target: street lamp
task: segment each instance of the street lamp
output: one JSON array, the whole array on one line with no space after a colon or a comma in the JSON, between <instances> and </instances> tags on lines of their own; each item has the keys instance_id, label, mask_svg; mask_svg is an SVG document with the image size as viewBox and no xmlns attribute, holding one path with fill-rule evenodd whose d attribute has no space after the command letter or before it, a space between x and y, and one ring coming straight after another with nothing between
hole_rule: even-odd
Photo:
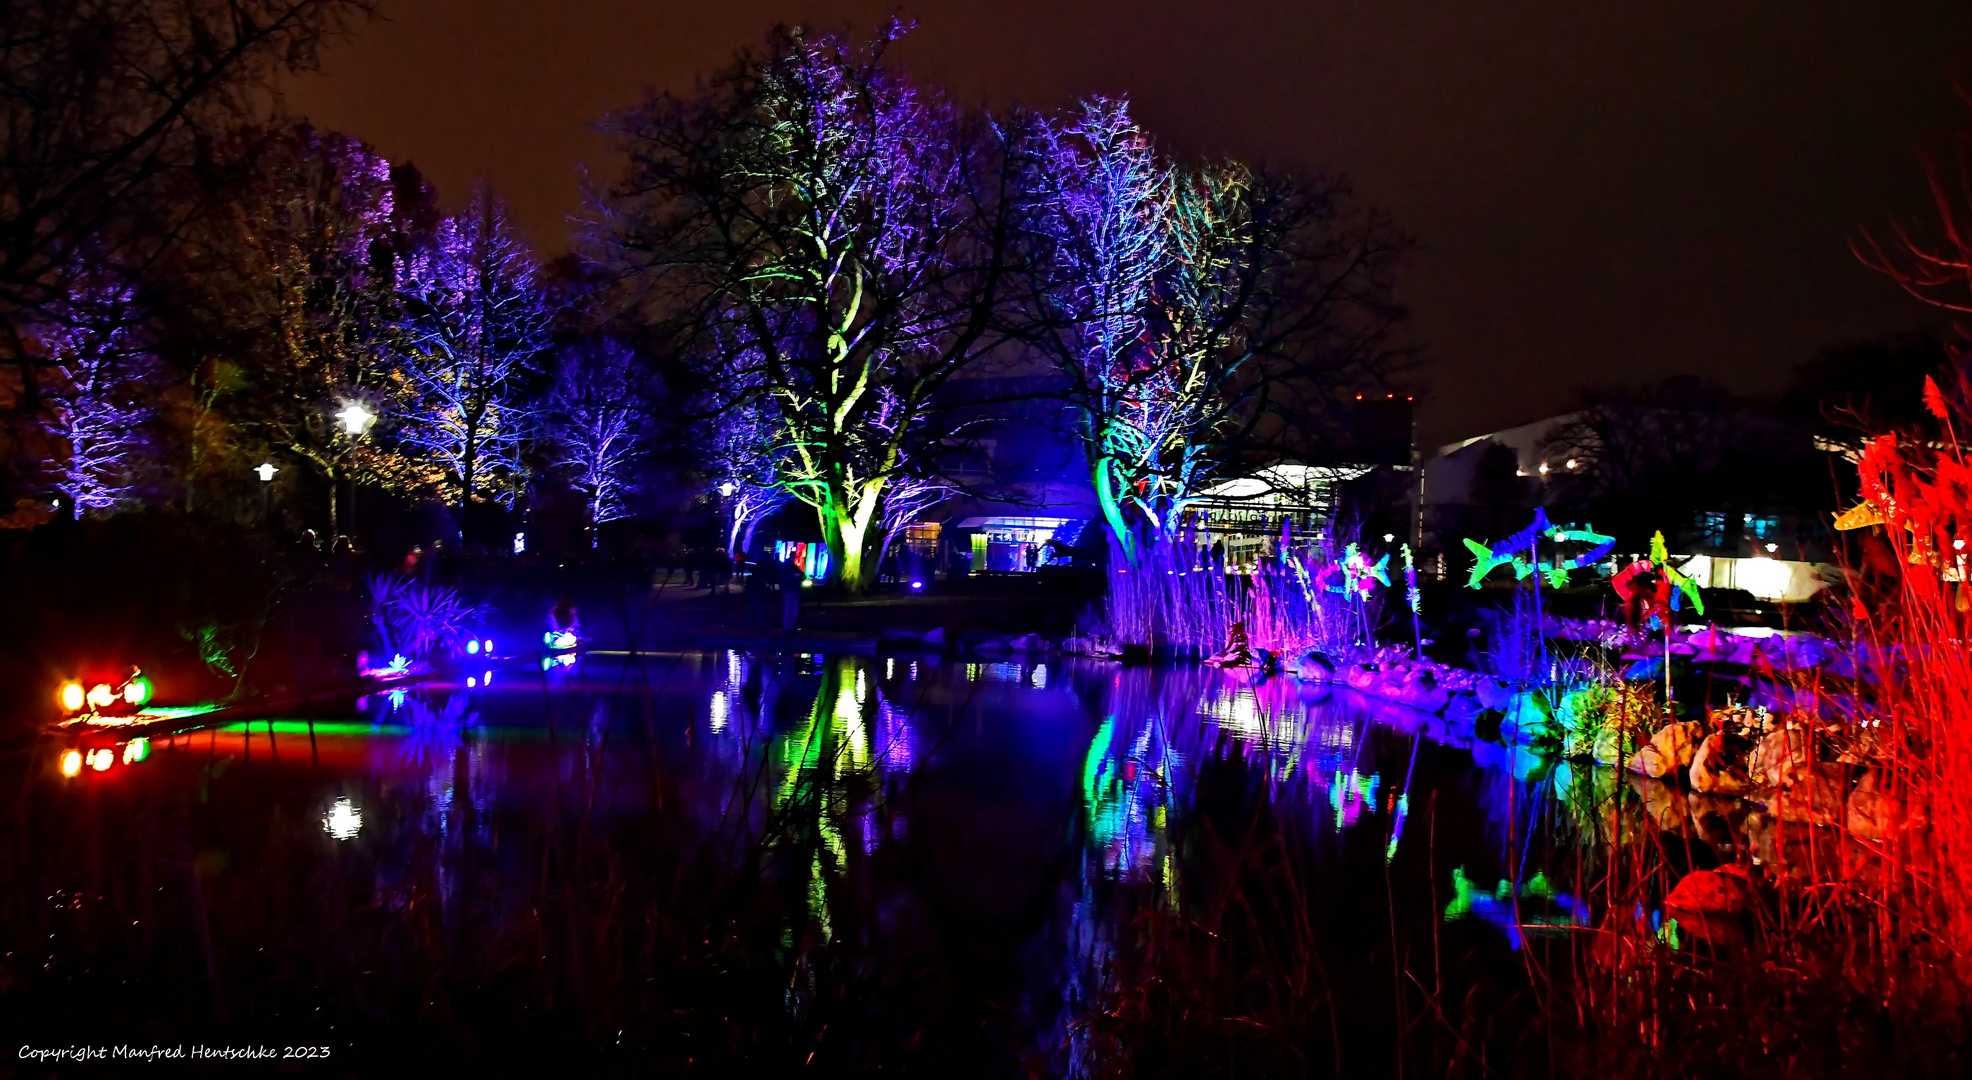
<instances>
[{"instance_id":1,"label":"street lamp","mask_svg":"<svg viewBox=\"0 0 1972 1080\"><path fill-rule=\"evenodd\" d=\"M340 410L334 414L346 435L352 439L362 439L376 419L376 413L359 399L347 399ZM350 478L350 502L346 517L353 547L355 507L358 486L353 472ZM336 522L331 520L331 533L337 532ZM333 519L335 503L332 489L331 507ZM332 485L336 482L333 473L330 478Z\"/></svg>"},{"instance_id":2,"label":"street lamp","mask_svg":"<svg viewBox=\"0 0 1972 1080\"><path fill-rule=\"evenodd\" d=\"M362 437L376 420L376 414L360 401L351 401L346 403L342 409L335 414L345 433L352 437Z\"/></svg>"},{"instance_id":3,"label":"street lamp","mask_svg":"<svg viewBox=\"0 0 1972 1080\"><path fill-rule=\"evenodd\" d=\"M731 524L731 516L734 510L730 500L737 488L734 481L730 478L719 481L716 490L722 501L718 515L718 525L722 550L731 555L730 547L734 530Z\"/></svg>"},{"instance_id":4,"label":"street lamp","mask_svg":"<svg viewBox=\"0 0 1972 1080\"><path fill-rule=\"evenodd\" d=\"M264 462L252 470L262 483L263 499L263 522L268 521L271 517L271 483L279 469L269 462Z\"/></svg>"}]
</instances>

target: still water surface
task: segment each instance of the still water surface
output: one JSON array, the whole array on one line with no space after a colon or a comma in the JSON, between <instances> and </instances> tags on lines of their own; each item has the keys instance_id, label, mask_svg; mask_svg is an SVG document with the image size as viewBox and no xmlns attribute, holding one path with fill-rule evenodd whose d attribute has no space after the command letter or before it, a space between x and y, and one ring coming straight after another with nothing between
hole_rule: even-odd
<instances>
[{"instance_id":1,"label":"still water surface","mask_svg":"<svg viewBox=\"0 0 1972 1080\"><path fill-rule=\"evenodd\" d=\"M1299 1063L1294 1072L1383 1071L1475 1036L1474 993L1510 1002L1526 984L1528 952L1552 948L1592 914L1575 895L1579 844L1561 793L1583 780L1437 726L1436 718L1328 688L1213 669L1157 669L1067 660L993 662L727 652L479 665L461 680L359 700L346 718L265 722L173 740L139 765L34 795L45 839L29 889L46 899L47 963L30 980L45 1008L102 1002L140 1032L312 1031L379 1061L388 1045L435 1062L471 1058L501 1070L563 1046L599 1065L810 1067L1014 1076L1164 1071L1201 1052L1219 1069ZM13 896L15 946L33 920Z\"/></svg>"}]
</instances>

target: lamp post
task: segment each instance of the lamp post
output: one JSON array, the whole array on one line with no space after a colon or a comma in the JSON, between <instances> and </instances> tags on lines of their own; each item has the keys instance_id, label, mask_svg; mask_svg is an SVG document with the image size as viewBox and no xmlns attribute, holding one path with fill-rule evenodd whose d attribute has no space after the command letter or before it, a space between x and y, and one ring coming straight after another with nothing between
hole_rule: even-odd
<instances>
[{"instance_id":1,"label":"lamp post","mask_svg":"<svg viewBox=\"0 0 1972 1080\"><path fill-rule=\"evenodd\" d=\"M718 483L716 490L721 499L719 520L722 547L730 556L732 543L735 538L732 516L733 512L731 497L738 488L732 479L723 479Z\"/></svg>"},{"instance_id":2,"label":"lamp post","mask_svg":"<svg viewBox=\"0 0 1972 1080\"><path fill-rule=\"evenodd\" d=\"M269 523L271 518L271 483L279 469L270 462L264 462L252 470L262 483L263 501L263 523Z\"/></svg>"},{"instance_id":3,"label":"lamp post","mask_svg":"<svg viewBox=\"0 0 1972 1080\"><path fill-rule=\"evenodd\" d=\"M353 440L361 440L376 420L376 413L359 400L346 400L335 416L345 434ZM350 478L349 506L346 515L348 531L354 545L354 521L357 496L357 481L353 472ZM332 532L336 525L332 522Z\"/></svg>"}]
</instances>

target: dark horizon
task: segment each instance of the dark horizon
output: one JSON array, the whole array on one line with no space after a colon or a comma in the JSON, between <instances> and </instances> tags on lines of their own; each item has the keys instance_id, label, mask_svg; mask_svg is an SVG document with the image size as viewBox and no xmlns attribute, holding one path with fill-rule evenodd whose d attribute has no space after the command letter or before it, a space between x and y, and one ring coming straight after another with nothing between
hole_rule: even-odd
<instances>
[{"instance_id":1,"label":"dark horizon","mask_svg":"<svg viewBox=\"0 0 1972 1080\"><path fill-rule=\"evenodd\" d=\"M1755 9L1628 3L1582 12L1526 0L1479 15L1401 3L1353 13L1328 4L1293 12L1249 2L1212 9L1098 3L1062 15L1029 0L985 10L933 0L901 9L918 26L894 54L911 72L962 99L1062 105L1085 93L1128 94L1147 125L1178 152L1242 157L1347 174L1363 203L1388 208L1423 243L1399 277L1424 359L1420 442L1426 446L1550 415L1584 388L1634 384L1695 372L1749 394L1778 390L1792 368L1828 346L1945 322L1855 259L1847 247L1862 229L1926 217L1921 154L1950 162L1952 136L1972 123L1953 86L1972 71L1972 13L1941 3L1883 12L1865 4L1822 3L1780 16ZM566 246L583 164L604 178L611 165L592 126L606 110L631 106L647 86L682 92L782 21L868 32L893 9L880 3L729 4L715 11L659 9L613 0L547 6L525 0L385 2L385 17L325 54L325 74L290 84L289 109L418 165L453 206L482 175L509 200L525 232L549 252Z\"/></svg>"}]
</instances>

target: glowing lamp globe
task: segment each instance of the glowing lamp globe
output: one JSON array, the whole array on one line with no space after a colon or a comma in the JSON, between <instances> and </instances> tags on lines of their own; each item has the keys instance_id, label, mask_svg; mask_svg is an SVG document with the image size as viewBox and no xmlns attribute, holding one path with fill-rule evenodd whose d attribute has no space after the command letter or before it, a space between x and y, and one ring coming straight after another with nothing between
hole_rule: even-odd
<instances>
[{"instance_id":1,"label":"glowing lamp globe","mask_svg":"<svg viewBox=\"0 0 1972 1080\"><path fill-rule=\"evenodd\" d=\"M270 463L263 463L252 470L262 482L271 482L275 474L280 470Z\"/></svg>"},{"instance_id":2,"label":"glowing lamp globe","mask_svg":"<svg viewBox=\"0 0 1972 1080\"><path fill-rule=\"evenodd\" d=\"M114 756L111 750L107 748L102 748L91 751L89 765L97 772L107 771L114 763Z\"/></svg>"},{"instance_id":3,"label":"glowing lamp globe","mask_svg":"<svg viewBox=\"0 0 1972 1080\"><path fill-rule=\"evenodd\" d=\"M60 760L60 768L63 775L70 777L78 775L83 765L83 757L79 751L71 749L62 754Z\"/></svg>"},{"instance_id":4,"label":"glowing lamp globe","mask_svg":"<svg viewBox=\"0 0 1972 1080\"><path fill-rule=\"evenodd\" d=\"M730 480L725 480L720 482L717 489L721 497L731 497L736 489L736 485Z\"/></svg>"},{"instance_id":5,"label":"glowing lamp globe","mask_svg":"<svg viewBox=\"0 0 1972 1080\"><path fill-rule=\"evenodd\" d=\"M86 700L89 705L98 709L107 707L114 701L116 696L110 687L106 684L96 684L87 692Z\"/></svg>"},{"instance_id":6,"label":"glowing lamp globe","mask_svg":"<svg viewBox=\"0 0 1972 1080\"><path fill-rule=\"evenodd\" d=\"M85 690L79 683L71 682L64 685L60 690L59 699L62 706L66 711L73 712L81 710L86 702Z\"/></svg>"},{"instance_id":7,"label":"glowing lamp globe","mask_svg":"<svg viewBox=\"0 0 1972 1080\"><path fill-rule=\"evenodd\" d=\"M351 401L335 414L345 433L353 437L361 437L374 421L376 417L375 413L360 402Z\"/></svg>"}]
</instances>

